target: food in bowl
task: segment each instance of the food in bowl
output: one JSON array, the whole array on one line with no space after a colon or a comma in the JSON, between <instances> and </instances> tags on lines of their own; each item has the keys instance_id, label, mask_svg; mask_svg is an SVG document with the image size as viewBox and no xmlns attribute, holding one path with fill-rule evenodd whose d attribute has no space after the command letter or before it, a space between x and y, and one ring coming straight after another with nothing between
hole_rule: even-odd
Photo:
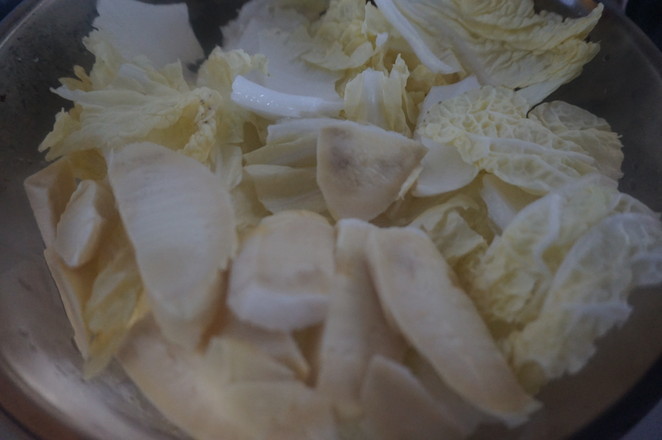
<instances>
[{"instance_id":1,"label":"food in bowl","mask_svg":"<svg viewBox=\"0 0 662 440\"><path fill-rule=\"evenodd\" d=\"M148 57L129 57L102 20L84 42L97 59L89 73L78 67L56 92L74 103L70 110L61 112L41 147L53 163L25 182L46 247L45 256L60 293L90 378L116 358L139 388L173 422L195 438L464 438L485 422L519 426L540 407L534 396L548 381L579 371L593 354L595 340L629 317L628 294L637 286L661 282L662 230L658 216L640 202L617 190L622 155L620 139L603 119L562 101L541 103L553 90L576 76L599 48L586 40L603 7L578 20L535 11L531 2L376 1L376 6L359 1L304 2L272 0L250 2L225 30L226 43L208 56L195 74L178 62L158 66Z\"/></svg>"}]
</instances>

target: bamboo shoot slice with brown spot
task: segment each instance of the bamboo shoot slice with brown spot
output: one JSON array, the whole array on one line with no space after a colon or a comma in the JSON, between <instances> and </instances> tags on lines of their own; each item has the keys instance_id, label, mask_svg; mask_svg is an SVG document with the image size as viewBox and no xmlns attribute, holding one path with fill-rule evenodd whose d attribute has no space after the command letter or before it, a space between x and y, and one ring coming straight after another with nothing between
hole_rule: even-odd
<instances>
[{"instance_id":1,"label":"bamboo shoot slice with brown spot","mask_svg":"<svg viewBox=\"0 0 662 440\"><path fill-rule=\"evenodd\" d=\"M418 167L427 150L422 144L397 133L387 131L377 127L345 122L337 125L322 128L318 139L317 150L317 181L331 214L337 219L344 218L357 218L368 221L374 218L384 211L398 198L405 183L411 184L408 178Z\"/></svg>"},{"instance_id":2,"label":"bamboo shoot slice with brown spot","mask_svg":"<svg viewBox=\"0 0 662 440\"><path fill-rule=\"evenodd\" d=\"M539 404L524 391L496 346L488 330L468 296L457 286L454 274L430 239L419 230L408 228L392 228L371 231L368 244L368 262L381 302L387 314L421 356L428 360L445 383L466 400L483 411L498 418L511 426L523 423L531 412L538 408Z\"/></svg>"},{"instance_id":3,"label":"bamboo shoot slice with brown spot","mask_svg":"<svg viewBox=\"0 0 662 440\"><path fill-rule=\"evenodd\" d=\"M334 231L326 219L315 213L304 211L285 211L266 218L247 236L233 264L230 276L228 303L230 309L242 320L265 329L288 332L317 324L323 320L326 314L334 269L333 249L334 245Z\"/></svg>"}]
</instances>

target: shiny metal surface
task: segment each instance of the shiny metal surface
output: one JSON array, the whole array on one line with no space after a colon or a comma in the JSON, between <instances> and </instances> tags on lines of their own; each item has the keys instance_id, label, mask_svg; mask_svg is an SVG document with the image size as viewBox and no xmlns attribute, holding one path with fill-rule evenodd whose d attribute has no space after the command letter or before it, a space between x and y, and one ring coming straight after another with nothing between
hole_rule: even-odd
<instances>
[{"instance_id":1,"label":"shiny metal surface","mask_svg":"<svg viewBox=\"0 0 662 440\"><path fill-rule=\"evenodd\" d=\"M73 63L89 67L91 61L80 44L81 37L89 31L95 3L89 0L25 0L20 8L0 26L0 406L10 417L0 416L0 426L10 426L4 432L12 439L24 440L28 435L13 423L17 422L36 436L45 439L176 439L184 436L165 422L139 394L117 367L89 383L81 380L81 360L71 340L71 331L56 291L42 258L42 244L22 188L22 179L45 165L35 148L51 127L55 113L66 104L48 91L57 85L57 77L70 75ZM655 210L662 212L662 111L662 55L629 21L616 12L608 10L591 38L602 42L602 52L585 70L585 74L553 96L582 106L607 119L623 137L626 156L622 189L640 198ZM639 291L633 296L634 312L630 322L601 341L598 354L581 374L554 383L544 390L541 396L547 406L529 424L508 437L527 439L560 438L576 432L621 398L662 355L662 288ZM483 438L506 438L502 431L483 430Z\"/></svg>"}]
</instances>

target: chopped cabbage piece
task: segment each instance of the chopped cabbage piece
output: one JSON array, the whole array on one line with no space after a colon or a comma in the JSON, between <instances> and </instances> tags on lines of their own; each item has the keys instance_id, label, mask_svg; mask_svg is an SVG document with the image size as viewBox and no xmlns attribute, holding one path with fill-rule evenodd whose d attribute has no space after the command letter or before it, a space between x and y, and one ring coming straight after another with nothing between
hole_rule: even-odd
<instances>
[{"instance_id":1,"label":"chopped cabbage piece","mask_svg":"<svg viewBox=\"0 0 662 440\"><path fill-rule=\"evenodd\" d=\"M346 117L353 121L375 125L384 129L400 133L407 136L411 135L410 122L416 121L416 116L409 113L414 106L406 90L407 81L409 76L409 71L405 62L399 56L389 74L371 69L367 69L363 71L346 84L344 95L344 112Z\"/></svg>"},{"instance_id":2,"label":"chopped cabbage piece","mask_svg":"<svg viewBox=\"0 0 662 440\"><path fill-rule=\"evenodd\" d=\"M623 159L622 144L618 136L604 119L598 117L585 110L562 101L555 101L548 103L543 103L535 107L529 114L529 118L538 121L561 138L577 144L592 157L596 160L596 167L599 172L613 179L618 179L622 178L621 166Z\"/></svg>"},{"instance_id":3,"label":"chopped cabbage piece","mask_svg":"<svg viewBox=\"0 0 662 440\"><path fill-rule=\"evenodd\" d=\"M595 159L578 144L559 136L536 120L527 117L529 105L512 90L484 86L443 102L428 111L418 128L419 134L443 145L452 145L458 150L463 160L497 176L502 180L535 195L541 195L585 175L598 172Z\"/></svg>"},{"instance_id":4,"label":"chopped cabbage piece","mask_svg":"<svg viewBox=\"0 0 662 440\"><path fill-rule=\"evenodd\" d=\"M510 334L502 343L504 350L519 376L522 383L530 390L537 390L548 381L567 373L577 373L595 352L595 340L615 326L623 323L630 316L631 308L627 301L630 292L637 286L654 285L662 282L662 227L658 217L648 213L626 212L609 215L590 228L575 241L565 254L552 280L537 317L522 328Z\"/></svg>"},{"instance_id":5,"label":"chopped cabbage piece","mask_svg":"<svg viewBox=\"0 0 662 440\"><path fill-rule=\"evenodd\" d=\"M106 152L133 142L148 141L162 144L172 149L180 150L202 162L206 161L216 141L216 112L222 101L217 92L208 88L187 89L186 83L173 85L167 76L155 70L148 65L122 64L115 78L106 87L89 91L60 87L57 91L62 97L74 101L80 110L68 116L67 120L73 119L75 123L57 124L40 146L41 151L48 149L47 159L53 159L73 152L98 148ZM123 130L116 130L119 125Z\"/></svg>"},{"instance_id":6,"label":"chopped cabbage piece","mask_svg":"<svg viewBox=\"0 0 662 440\"><path fill-rule=\"evenodd\" d=\"M609 215L620 212L632 212L653 215L643 204L617 190L614 182L602 176L593 174L550 193L526 206L512 219L500 236L496 237L468 279L471 286L469 292L483 315L491 323L498 321L518 325L529 323L539 316L555 276L571 247L586 231Z\"/></svg>"},{"instance_id":7,"label":"chopped cabbage piece","mask_svg":"<svg viewBox=\"0 0 662 440\"><path fill-rule=\"evenodd\" d=\"M453 267L466 257L476 253L482 254L487 248L489 239L493 236L486 234L482 236L479 225L483 220L485 216L484 208L476 201L466 195L462 194L445 201L426 210L411 221L408 226L419 228L429 236L447 262Z\"/></svg>"},{"instance_id":8,"label":"chopped cabbage piece","mask_svg":"<svg viewBox=\"0 0 662 440\"><path fill-rule=\"evenodd\" d=\"M482 85L505 86L511 89L521 89L520 93L531 104L537 104L561 85L573 79L580 74L583 66L595 56L599 49L598 45L583 41L599 20L604 6L600 4L584 18L565 18L559 15L547 12L535 13L534 2L527 0L516 0L504 5L502 1L464 0L377 0L377 4L391 22L403 35L427 67L434 71L449 73L463 69L466 73L475 75ZM460 60L461 69L455 60Z\"/></svg>"}]
</instances>

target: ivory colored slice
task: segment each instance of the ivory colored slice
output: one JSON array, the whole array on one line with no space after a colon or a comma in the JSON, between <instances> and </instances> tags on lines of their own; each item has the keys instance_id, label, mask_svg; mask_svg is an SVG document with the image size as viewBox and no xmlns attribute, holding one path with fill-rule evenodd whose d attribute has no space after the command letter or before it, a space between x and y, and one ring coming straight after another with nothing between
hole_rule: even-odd
<instances>
[{"instance_id":1,"label":"ivory colored slice","mask_svg":"<svg viewBox=\"0 0 662 440\"><path fill-rule=\"evenodd\" d=\"M422 137L421 141L424 146L428 148L428 152L422 160L422 169L419 178L413 191L413 195L419 197L427 197L446 193L460 189L472 182L478 174L480 170L477 166L464 161L456 147L449 145L440 144L428 138Z\"/></svg>"},{"instance_id":2,"label":"ivory colored slice","mask_svg":"<svg viewBox=\"0 0 662 440\"><path fill-rule=\"evenodd\" d=\"M89 297L94 279L94 273L87 268L79 269L73 269L69 267L64 263L59 255L52 248L47 248L44 252L45 260L58 290L68 319L74 331L74 341L83 358L86 359L90 356L90 345L91 333L87 327L83 315L84 306Z\"/></svg>"},{"instance_id":3,"label":"ivory colored slice","mask_svg":"<svg viewBox=\"0 0 662 440\"><path fill-rule=\"evenodd\" d=\"M338 440L333 414L329 402L322 396L298 381L289 382L247 382L234 384L225 389L225 396L230 403L228 415L232 420L248 428L253 439L284 440Z\"/></svg>"},{"instance_id":4,"label":"ivory colored slice","mask_svg":"<svg viewBox=\"0 0 662 440\"><path fill-rule=\"evenodd\" d=\"M365 422L368 432L372 434L372 438L383 440L418 440L437 439L449 440L465 438L462 434L455 429L452 423L436 402L409 370L401 364L380 356L375 356L370 363L366 375L361 391L361 399L365 413Z\"/></svg>"},{"instance_id":5,"label":"ivory colored slice","mask_svg":"<svg viewBox=\"0 0 662 440\"><path fill-rule=\"evenodd\" d=\"M141 391L163 415L194 438L202 440L253 440L242 427L229 416L223 390L224 385L217 375L210 375L211 367L206 365L204 356L170 343L162 336L157 326L152 319L147 319L134 327L124 346L118 353L117 357L127 374Z\"/></svg>"},{"instance_id":6,"label":"ivory colored slice","mask_svg":"<svg viewBox=\"0 0 662 440\"><path fill-rule=\"evenodd\" d=\"M518 187L509 184L490 174L485 174L482 179L483 186L481 190L480 194L487 207L489 217L495 225L499 228L500 232L504 230L512 220L523 208L537 199L537 197L523 191Z\"/></svg>"},{"instance_id":7,"label":"ivory colored slice","mask_svg":"<svg viewBox=\"0 0 662 440\"><path fill-rule=\"evenodd\" d=\"M463 399L446 384L442 380L431 365L424 359L419 356L410 356L407 360L407 365L420 384L433 398L442 412L446 415L449 422L463 437L468 437L475 431L479 424L494 421L491 417L487 415Z\"/></svg>"},{"instance_id":8,"label":"ivory colored slice","mask_svg":"<svg viewBox=\"0 0 662 440\"><path fill-rule=\"evenodd\" d=\"M327 207L316 181L316 171L315 167L297 168L285 166L260 164L262 165L248 165L243 168L254 185L257 197L267 210L274 213L290 210L306 210L321 213L326 211Z\"/></svg>"},{"instance_id":9,"label":"ivory colored slice","mask_svg":"<svg viewBox=\"0 0 662 440\"><path fill-rule=\"evenodd\" d=\"M369 265L383 307L386 313L420 355L429 361L445 383L466 400L483 411L500 419L511 426L524 422L529 414L540 406L521 387L498 349L470 299L457 285L453 273L430 239L418 230L407 228L378 229L371 232L367 248Z\"/></svg>"},{"instance_id":10,"label":"ivory colored slice","mask_svg":"<svg viewBox=\"0 0 662 440\"><path fill-rule=\"evenodd\" d=\"M276 360L287 366L293 371L302 379L306 379L310 371L309 365L298 346L291 333L279 331L270 331L242 321L235 316L231 316L222 331L223 336L255 346Z\"/></svg>"},{"instance_id":11,"label":"ivory colored slice","mask_svg":"<svg viewBox=\"0 0 662 440\"><path fill-rule=\"evenodd\" d=\"M205 370L209 377L213 377L223 385L248 381L253 382L268 381L287 381L295 379L294 373L287 367L252 345L230 337L225 336L213 338L210 342L205 355Z\"/></svg>"},{"instance_id":12,"label":"ivory colored slice","mask_svg":"<svg viewBox=\"0 0 662 440\"><path fill-rule=\"evenodd\" d=\"M79 267L90 261L95 254L101 240L115 212L115 202L111 192L104 184L91 180L83 180L78 186L72 195L57 225L55 241L53 247L63 259L66 264L71 267Z\"/></svg>"},{"instance_id":13,"label":"ivory colored slice","mask_svg":"<svg viewBox=\"0 0 662 440\"><path fill-rule=\"evenodd\" d=\"M230 196L207 167L196 161L164 147L150 143L130 144L110 153L108 175L126 231L134 248L140 274L157 322L168 339L182 345L195 346L216 313L222 297L220 271L225 269L236 248L235 218Z\"/></svg>"},{"instance_id":14,"label":"ivory colored slice","mask_svg":"<svg viewBox=\"0 0 662 440\"><path fill-rule=\"evenodd\" d=\"M76 188L76 182L71 167L66 159L61 159L54 162L45 168L30 176L25 180L24 185L33 214L35 218L43 240L47 248L51 246L55 239L57 224L71 196Z\"/></svg>"},{"instance_id":15,"label":"ivory colored slice","mask_svg":"<svg viewBox=\"0 0 662 440\"><path fill-rule=\"evenodd\" d=\"M354 219L344 219L337 224L336 257L336 271L328 313L321 339L319 354L319 363L320 367L316 387L333 401L338 414L349 418L359 412L359 390L369 362L373 356L378 354L395 359L400 359L404 354L406 347L403 339L390 328L385 319L367 267L365 249L369 232L376 228L369 223Z\"/></svg>"},{"instance_id":16,"label":"ivory colored slice","mask_svg":"<svg viewBox=\"0 0 662 440\"><path fill-rule=\"evenodd\" d=\"M333 249L334 245L334 232L327 220L317 214L305 211L285 211L266 218L247 236L233 264L230 275L228 304L230 309L241 319L264 329L287 332L317 324L323 320L326 314L334 269Z\"/></svg>"},{"instance_id":17,"label":"ivory colored slice","mask_svg":"<svg viewBox=\"0 0 662 440\"><path fill-rule=\"evenodd\" d=\"M344 123L320 129L317 147L317 181L331 214L337 219L344 218L358 218L366 221L375 218L397 199L402 187L412 172L416 170L427 150L419 143L397 133L387 131L377 127L351 123Z\"/></svg>"}]
</instances>

